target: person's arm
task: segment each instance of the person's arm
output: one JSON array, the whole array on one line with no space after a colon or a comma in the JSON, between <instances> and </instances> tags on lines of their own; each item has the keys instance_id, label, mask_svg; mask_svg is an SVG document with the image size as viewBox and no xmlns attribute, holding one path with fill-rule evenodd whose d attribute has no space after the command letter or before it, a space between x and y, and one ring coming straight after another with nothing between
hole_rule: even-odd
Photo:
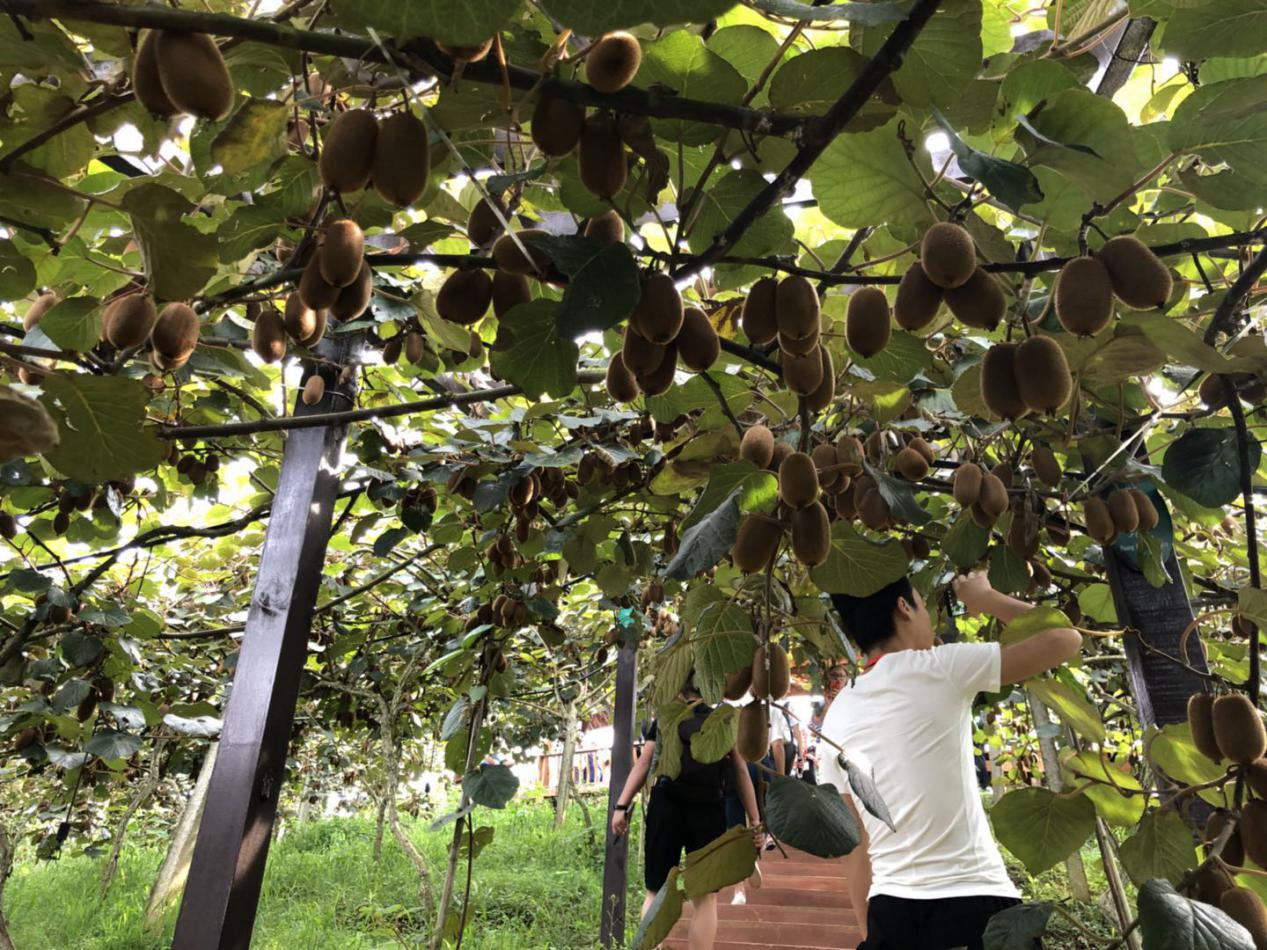
<instances>
[{"instance_id":1,"label":"person's arm","mask_svg":"<svg viewBox=\"0 0 1267 950\"><path fill-rule=\"evenodd\" d=\"M640 756L631 771L620 794L617 804L625 806L625 808L613 811L611 818L611 828L614 835L618 837L627 832L629 825L628 808L642 787L649 771L655 747L655 740L648 740L643 746Z\"/></svg>"},{"instance_id":2,"label":"person's arm","mask_svg":"<svg viewBox=\"0 0 1267 950\"><path fill-rule=\"evenodd\" d=\"M1042 631L1014 644L1001 648L1000 683L1004 685L1021 682L1064 664L1078 655L1082 645L1081 633L1074 629L1061 627ZM955 580L955 593L970 614L988 614L1006 624L1030 609L1032 605L994 590L984 572L977 572Z\"/></svg>"},{"instance_id":3,"label":"person's arm","mask_svg":"<svg viewBox=\"0 0 1267 950\"><path fill-rule=\"evenodd\" d=\"M775 771L780 775L785 775L784 739L778 738L771 743L771 754L773 758Z\"/></svg>"},{"instance_id":4,"label":"person's arm","mask_svg":"<svg viewBox=\"0 0 1267 950\"><path fill-rule=\"evenodd\" d=\"M864 941L867 936L867 915L868 895L871 884L872 870L868 851L869 841L865 826L854 803L851 795L843 793L842 798L853 814L861 835L860 843L843 858L851 902L858 921L861 937Z\"/></svg>"},{"instance_id":5,"label":"person's arm","mask_svg":"<svg viewBox=\"0 0 1267 950\"><path fill-rule=\"evenodd\" d=\"M728 754L733 766L737 793L748 820L748 826L754 830L754 844L759 849L764 846L765 834L761 826L760 814L756 796L746 762L735 748Z\"/></svg>"}]
</instances>

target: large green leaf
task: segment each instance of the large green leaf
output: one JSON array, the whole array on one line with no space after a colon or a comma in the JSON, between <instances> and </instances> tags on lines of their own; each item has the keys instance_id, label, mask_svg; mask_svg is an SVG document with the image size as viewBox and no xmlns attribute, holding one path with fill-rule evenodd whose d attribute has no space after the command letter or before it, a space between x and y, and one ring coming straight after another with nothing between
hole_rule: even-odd
<instances>
[{"instance_id":1,"label":"large green leaf","mask_svg":"<svg viewBox=\"0 0 1267 950\"><path fill-rule=\"evenodd\" d=\"M515 307L500 320L490 359L490 366L494 373L519 386L532 398L540 398L544 393L561 398L576 388L576 371L579 352L576 342L560 334L556 314L559 304L546 298L539 298Z\"/></svg>"},{"instance_id":2,"label":"large green leaf","mask_svg":"<svg viewBox=\"0 0 1267 950\"><path fill-rule=\"evenodd\" d=\"M1138 780L1127 763L1113 762L1092 751L1075 752L1067 748L1062 753L1061 771L1067 785L1079 787L1095 804L1098 815L1110 824L1121 827L1132 827L1141 819L1147 804L1147 799Z\"/></svg>"},{"instance_id":3,"label":"large green leaf","mask_svg":"<svg viewBox=\"0 0 1267 950\"><path fill-rule=\"evenodd\" d=\"M546 0L544 7L565 25L584 34L596 34L649 22L661 26L691 21L704 22L723 13L735 5L736 0L694 0L687 6L676 0L610 0L606 2L594 2L590 0Z\"/></svg>"},{"instance_id":4,"label":"large green leaf","mask_svg":"<svg viewBox=\"0 0 1267 950\"><path fill-rule=\"evenodd\" d=\"M635 950L651 950L660 946L670 933L681 915L683 902L682 893L677 884L680 869L675 865L669 872L667 879L647 909L634 936L632 945Z\"/></svg>"},{"instance_id":5,"label":"large green leaf","mask_svg":"<svg viewBox=\"0 0 1267 950\"><path fill-rule=\"evenodd\" d=\"M751 829L740 825L729 830L703 847L686 854L683 881L686 896L693 900L747 879L754 871L758 854Z\"/></svg>"},{"instance_id":6,"label":"large green leaf","mask_svg":"<svg viewBox=\"0 0 1267 950\"><path fill-rule=\"evenodd\" d=\"M875 543L859 535L847 521L836 521L832 527L831 547L827 560L811 570L811 578L820 590L829 593L840 593L860 597L869 596L906 574L909 566L909 561L900 544L892 540L881 543Z\"/></svg>"},{"instance_id":7,"label":"large green leaf","mask_svg":"<svg viewBox=\"0 0 1267 950\"><path fill-rule=\"evenodd\" d=\"M811 785L801 780L770 774L765 803L766 826L774 837L787 845L820 857L833 858L848 854L860 843L861 833L856 819L836 788L830 784Z\"/></svg>"},{"instance_id":8,"label":"large green leaf","mask_svg":"<svg viewBox=\"0 0 1267 950\"><path fill-rule=\"evenodd\" d=\"M1158 313L1141 311L1121 314L1120 324L1136 328L1166 355L1168 362L1191 366L1210 373L1226 373L1240 370L1251 371L1255 368L1253 359L1230 359L1203 341L1200 336L1181 322L1170 317Z\"/></svg>"},{"instance_id":9,"label":"large green leaf","mask_svg":"<svg viewBox=\"0 0 1267 950\"><path fill-rule=\"evenodd\" d=\"M771 77L769 89L770 106L779 111L796 114L819 115L825 113L848 88L866 66L867 58L857 51L845 46L829 46L800 53L786 60ZM864 131L886 121L895 111L893 104L873 97L846 127L846 132Z\"/></svg>"},{"instance_id":10,"label":"large green leaf","mask_svg":"<svg viewBox=\"0 0 1267 950\"><path fill-rule=\"evenodd\" d=\"M655 707L655 718L657 730L655 768L652 778L666 777L672 780L679 776L683 749L678 726L684 718L692 714L694 708L674 698L662 706Z\"/></svg>"},{"instance_id":11,"label":"large green leaf","mask_svg":"<svg viewBox=\"0 0 1267 950\"><path fill-rule=\"evenodd\" d=\"M1214 508L1229 504L1241 494L1240 481L1241 464L1235 428L1218 428L1190 429L1167 448L1163 461L1162 476L1168 486L1206 507ZM1261 444L1250 434L1247 447L1250 472L1257 470L1261 454Z\"/></svg>"},{"instance_id":12,"label":"large green leaf","mask_svg":"<svg viewBox=\"0 0 1267 950\"><path fill-rule=\"evenodd\" d=\"M9 301L20 300L31 292L36 287L36 271L33 263L19 251L13 241L6 239L0 239L0 300Z\"/></svg>"},{"instance_id":13,"label":"large green leaf","mask_svg":"<svg viewBox=\"0 0 1267 950\"><path fill-rule=\"evenodd\" d=\"M1144 950L1254 950L1254 942L1248 931L1217 907L1180 896L1167 881L1149 880L1140 887L1138 902L1140 929Z\"/></svg>"},{"instance_id":14,"label":"large green leaf","mask_svg":"<svg viewBox=\"0 0 1267 950\"><path fill-rule=\"evenodd\" d=\"M57 304L46 313L39 323L39 329L53 342L64 349L82 352L90 351L100 338L101 316L98 299L90 297L72 297Z\"/></svg>"},{"instance_id":15,"label":"large green leaf","mask_svg":"<svg viewBox=\"0 0 1267 950\"><path fill-rule=\"evenodd\" d=\"M1267 6L1260 0L1215 0L1211 2L1197 3L1185 1L1177 4L1165 28L1163 43L1165 50L1186 60L1200 60L1212 57L1248 57L1267 51Z\"/></svg>"},{"instance_id":16,"label":"large green leaf","mask_svg":"<svg viewBox=\"0 0 1267 950\"><path fill-rule=\"evenodd\" d=\"M698 602L701 606L694 622L688 630L695 657L695 684L706 701L712 704L721 702L727 675L752 663L757 644L754 634L751 614L747 608L717 588L707 587L700 590Z\"/></svg>"},{"instance_id":17,"label":"large green leaf","mask_svg":"<svg viewBox=\"0 0 1267 950\"><path fill-rule=\"evenodd\" d=\"M951 106L960 98L965 83L977 74L982 62L982 0L944 0L903 57L900 66L893 75L893 81L902 100L909 106L923 108L933 105ZM863 31L862 52L869 57L875 55L892 30L869 27Z\"/></svg>"},{"instance_id":18,"label":"large green leaf","mask_svg":"<svg viewBox=\"0 0 1267 950\"><path fill-rule=\"evenodd\" d=\"M708 716L698 732L691 736L690 744L692 757L699 763L712 763L720 760L734 748L738 730L738 708L727 704L719 704Z\"/></svg>"},{"instance_id":19,"label":"large green leaf","mask_svg":"<svg viewBox=\"0 0 1267 950\"><path fill-rule=\"evenodd\" d=\"M1129 122L1122 110L1111 101L1084 89L1071 89L1054 94L1016 134L1026 151L1032 164L1049 166L1083 189L1097 201L1108 202L1131 184L1140 169Z\"/></svg>"},{"instance_id":20,"label":"large green leaf","mask_svg":"<svg viewBox=\"0 0 1267 950\"><path fill-rule=\"evenodd\" d=\"M1202 85L1180 104L1166 130L1166 143L1172 149L1199 154L1208 166L1226 165L1228 170L1214 178L1232 182L1236 189L1261 196L1262 187L1267 186L1267 170L1260 158L1267 145L1267 114L1252 105L1267 97L1267 74ZM1193 175L1184 181L1211 183L1209 177ZM1222 22L1221 16L1214 16L1211 22Z\"/></svg>"},{"instance_id":21,"label":"large green leaf","mask_svg":"<svg viewBox=\"0 0 1267 950\"><path fill-rule=\"evenodd\" d=\"M449 0L410 0L406 3L395 0L334 0L333 6L340 19L355 27L372 27L384 37L402 40L414 37L427 37L455 45L477 45L493 36L521 6L521 0L477 0L473 2L454 3Z\"/></svg>"},{"instance_id":22,"label":"large green leaf","mask_svg":"<svg viewBox=\"0 0 1267 950\"><path fill-rule=\"evenodd\" d=\"M1046 932L1049 920L1056 905L1049 900L1035 903L1025 903L1010 907L991 916L983 934L983 950L1031 950L1035 945L1035 940Z\"/></svg>"},{"instance_id":23,"label":"large green leaf","mask_svg":"<svg viewBox=\"0 0 1267 950\"><path fill-rule=\"evenodd\" d=\"M740 461L732 463L714 464L709 467L708 483L689 513L679 526L679 531L684 531L717 509L719 505L738 490L737 501L741 513L764 510L777 499L777 479L772 472L759 469L751 462Z\"/></svg>"},{"instance_id":24,"label":"large green leaf","mask_svg":"<svg viewBox=\"0 0 1267 950\"><path fill-rule=\"evenodd\" d=\"M627 317L640 299L640 284L637 266L627 246L622 243L604 245L593 239L578 235L562 237L544 235L527 238L530 244L546 253L560 270L570 278L556 317L560 336L571 341L591 331L608 329Z\"/></svg>"},{"instance_id":25,"label":"large green leaf","mask_svg":"<svg viewBox=\"0 0 1267 950\"><path fill-rule=\"evenodd\" d=\"M897 135L896 122L868 132L840 136L827 148L810 173L820 210L832 221L849 229L899 222L906 227L920 228L932 223L933 218L926 203L924 183L912 167ZM931 171L927 166L927 154L917 149L915 160L931 180Z\"/></svg>"},{"instance_id":26,"label":"large green leaf","mask_svg":"<svg viewBox=\"0 0 1267 950\"><path fill-rule=\"evenodd\" d=\"M62 473L81 482L96 484L119 479L156 466L168 450L145 423L148 393L140 381L126 378L80 374L76 375L51 375L42 382L46 393L42 400L58 423L60 445L44 457Z\"/></svg>"},{"instance_id":27,"label":"large green leaf","mask_svg":"<svg viewBox=\"0 0 1267 950\"><path fill-rule=\"evenodd\" d=\"M1056 608L1043 606L1036 606L1022 613L1006 625L1000 636L1000 642L1005 646L1020 642L1042 631L1062 627L1072 627L1073 623L1064 612Z\"/></svg>"},{"instance_id":28,"label":"large green leaf","mask_svg":"<svg viewBox=\"0 0 1267 950\"><path fill-rule=\"evenodd\" d=\"M1043 201L1044 195L1035 175L1024 166L980 151L966 144L944 118L938 113L939 121L949 138L951 148L962 170L985 187L987 191L1013 211L1018 211L1022 206Z\"/></svg>"},{"instance_id":29,"label":"large green leaf","mask_svg":"<svg viewBox=\"0 0 1267 950\"><path fill-rule=\"evenodd\" d=\"M742 516L739 501L744 492L744 487L740 485L733 490L729 496L711 512L701 518L682 534L677 552L664 570L664 576L670 579L685 580L716 565L730 550L734 543Z\"/></svg>"},{"instance_id":30,"label":"large green leaf","mask_svg":"<svg viewBox=\"0 0 1267 950\"><path fill-rule=\"evenodd\" d=\"M519 779L510 768L504 765L482 763L473 770L465 774L462 779L463 793L475 804L500 810L512 799L519 786Z\"/></svg>"},{"instance_id":31,"label":"large green leaf","mask_svg":"<svg viewBox=\"0 0 1267 950\"><path fill-rule=\"evenodd\" d=\"M985 556L989 546L990 532L976 523L970 512L965 510L960 513L943 539L940 550L961 570L968 570L978 565Z\"/></svg>"},{"instance_id":32,"label":"large green leaf","mask_svg":"<svg viewBox=\"0 0 1267 950\"><path fill-rule=\"evenodd\" d=\"M693 253L701 253L725 230L767 184L765 178L757 171L740 169L729 172L720 179L707 186L698 204L698 211L691 229L688 243ZM734 246L733 253L742 256L761 256L771 253L789 251L792 245L793 224L781 208L767 212L753 222Z\"/></svg>"},{"instance_id":33,"label":"large green leaf","mask_svg":"<svg viewBox=\"0 0 1267 950\"><path fill-rule=\"evenodd\" d=\"M1191 830L1177 812L1171 810L1153 812L1143 819L1138 830L1120 845L1121 861L1132 881L1138 886L1151 879L1165 879L1176 885L1187 871L1196 865L1196 857Z\"/></svg>"},{"instance_id":34,"label":"large green leaf","mask_svg":"<svg viewBox=\"0 0 1267 950\"><path fill-rule=\"evenodd\" d=\"M140 737L124 733L111 729L104 729L97 732L89 741L85 747L85 752L106 760L118 760L127 759L138 752L143 744Z\"/></svg>"},{"instance_id":35,"label":"large green leaf","mask_svg":"<svg viewBox=\"0 0 1267 950\"><path fill-rule=\"evenodd\" d=\"M694 653L689 643L683 637L675 637L675 641L655 656L654 665L655 673L651 697L652 707L659 708L674 700L686 680L694 665Z\"/></svg>"},{"instance_id":36,"label":"large green leaf","mask_svg":"<svg viewBox=\"0 0 1267 950\"><path fill-rule=\"evenodd\" d=\"M1211 761L1196 749L1187 721L1165 725L1161 730L1150 729L1145 740L1145 749L1153 764L1172 780L1187 785L1197 785L1214 781L1224 774L1225 769Z\"/></svg>"},{"instance_id":37,"label":"large green leaf","mask_svg":"<svg viewBox=\"0 0 1267 950\"><path fill-rule=\"evenodd\" d=\"M1066 683L1056 679L1046 678L1028 681L1027 685L1061 720L1085 738L1097 743L1104 743L1106 735L1103 720L1098 710L1083 696Z\"/></svg>"},{"instance_id":38,"label":"large green leaf","mask_svg":"<svg viewBox=\"0 0 1267 950\"><path fill-rule=\"evenodd\" d=\"M150 283L149 290L159 301L184 299L197 294L214 274L218 263L217 239L215 235L202 233L181 219L194 210L194 205L176 191L155 183L145 183L134 188L123 197L122 204L131 217L136 239L141 249Z\"/></svg>"},{"instance_id":39,"label":"large green leaf","mask_svg":"<svg viewBox=\"0 0 1267 950\"><path fill-rule=\"evenodd\" d=\"M1030 787L1013 790L1002 797L991 809L990 816L997 840L1023 862L1030 874L1039 874L1075 852L1095 829L1095 806L1084 794L1060 796L1045 788Z\"/></svg>"},{"instance_id":40,"label":"large green leaf","mask_svg":"<svg viewBox=\"0 0 1267 950\"><path fill-rule=\"evenodd\" d=\"M737 105L748 89L747 81L726 59L707 47L696 33L685 30L677 30L644 45L640 69L634 81L637 86L662 88L680 96L722 104ZM717 128L707 124L676 119L653 120L653 127L662 138L698 145L714 140ZM621 1L609 4L593 4L595 8L621 7ZM634 0L626 0L626 6Z\"/></svg>"},{"instance_id":41,"label":"large green leaf","mask_svg":"<svg viewBox=\"0 0 1267 950\"><path fill-rule=\"evenodd\" d=\"M211 155L227 175L238 175L272 163L286 153L286 133L292 110L283 103L273 100L252 98L245 100L212 142Z\"/></svg>"}]
</instances>

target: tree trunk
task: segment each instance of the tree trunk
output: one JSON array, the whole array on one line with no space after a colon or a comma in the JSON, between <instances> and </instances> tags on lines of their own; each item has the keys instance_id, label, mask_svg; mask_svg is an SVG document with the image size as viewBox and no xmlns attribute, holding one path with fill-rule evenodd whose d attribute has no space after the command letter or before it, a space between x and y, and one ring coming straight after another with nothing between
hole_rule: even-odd
<instances>
[{"instance_id":1,"label":"tree trunk","mask_svg":"<svg viewBox=\"0 0 1267 950\"><path fill-rule=\"evenodd\" d=\"M1052 724L1048 709L1031 689L1025 691L1039 739L1040 752L1044 773L1044 782L1051 791L1058 794L1064 790L1063 780L1060 773L1058 752L1054 735L1042 728ZM1080 851L1076 851L1065 859L1071 896L1081 902L1089 902L1092 897Z\"/></svg>"},{"instance_id":2,"label":"tree trunk","mask_svg":"<svg viewBox=\"0 0 1267 950\"><path fill-rule=\"evenodd\" d=\"M179 818L164 860L149 894L145 915L145 927L151 930L161 929L166 910L183 889L192 857L198 827L206 800L211 777L217 756L219 742L213 741L209 746L192 793Z\"/></svg>"},{"instance_id":3,"label":"tree trunk","mask_svg":"<svg viewBox=\"0 0 1267 950\"><path fill-rule=\"evenodd\" d=\"M1108 886L1118 920L1119 930L1125 932L1131 924L1133 917L1126 889L1122 880L1116 858L1116 854L1111 840L1112 832L1102 818L1096 817L1096 835ZM1125 933L1125 945L1128 950L1141 950L1140 936L1138 930Z\"/></svg>"},{"instance_id":4,"label":"tree trunk","mask_svg":"<svg viewBox=\"0 0 1267 950\"><path fill-rule=\"evenodd\" d=\"M443 943L456 875L460 846L465 823L469 819L469 814L457 820L448 855L447 867L430 950L440 950ZM476 703L470 722L468 737L468 747L464 770L464 774L473 768L478 746L478 739L483 723L486 706L486 699L482 699ZM464 792L459 801L459 809L465 809L469 803Z\"/></svg>"},{"instance_id":5,"label":"tree trunk","mask_svg":"<svg viewBox=\"0 0 1267 950\"><path fill-rule=\"evenodd\" d=\"M564 712L566 727L560 763L559 779L556 794L556 811L554 825L556 831L561 829L565 821L569 797L572 785L572 763L579 732L576 720L576 705L574 700L567 704Z\"/></svg>"},{"instance_id":6,"label":"tree trunk","mask_svg":"<svg viewBox=\"0 0 1267 950\"><path fill-rule=\"evenodd\" d=\"M14 848L4 824L0 822L0 950L14 950L14 946L8 933L7 924L3 909L3 895L5 884L12 870L14 855Z\"/></svg>"},{"instance_id":7,"label":"tree trunk","mask_svg":"<svg viewBox=\"0 0 1267 950\"><path fill-rule=\"evenodd\" d=\"M116 830L111 854L103 870L100 888L100 897L105 897L114 879L128 827L137 810L154 794L161 780L162 755L168 740L165 736L157 740L152 749L147 775L131 800Z\"/></svg>"},{"instance_id":8,"label":"tree trunk","mask_svg":"<svg viewBox=\"0 0 1267 950\"><path fill-rule=\"evenodd\" d=\"M394 789L385 788L378 804L375 836L373 850L373 860L376 864L381 862L382 846L383 842L387 800L389 796L394 796Z\"/></svg>"},{"instance_id":9,"label":"tree trunk","mask_svg":"<svg viewBox=\"0 0 1267 950\"><path fill-rule=\"evenodd\" d=\"M310 783L305 781L301 794L300 802L295 821L298 827L303 827L309 819L311 808L311 798L313 794Z\"/></svg>"}]
</instances>

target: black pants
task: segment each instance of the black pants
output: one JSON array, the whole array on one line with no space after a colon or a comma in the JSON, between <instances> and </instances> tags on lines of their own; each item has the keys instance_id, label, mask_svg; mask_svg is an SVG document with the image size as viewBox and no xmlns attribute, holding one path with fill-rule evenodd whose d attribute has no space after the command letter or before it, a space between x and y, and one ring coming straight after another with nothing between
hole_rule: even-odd
<instances>
[{"instance_id":1,"label":"black pants","mask_svg":"<svg viewBox=\"0 0 1267 950\"><path fill-rule=\"evenodd\" d=\"M858 945L858 950L947 950L964 947L970 950L982 950L984 929L992 915L1020 903L1016 898L993 896L972 896L931 899L909 899L880 894L868 900L867 939ZM1041 948L1041 942L1035 941L1034 948Z\"/></svg>"},{"instance_id":2,"label":"black pants","mask_svg":"<svg viewBox=\"0 0 1267 950\"><path fill-rule=\"evenodd\" d=\"M646 816L645 843L645 884L648 891L658 892L663 885L671 869L679 864L683 852L695 851L713 841L727 830L724 806L720 788L715 799L709 802L681 801L662 785L653 788Z\"/></svg>"}]
</instances>

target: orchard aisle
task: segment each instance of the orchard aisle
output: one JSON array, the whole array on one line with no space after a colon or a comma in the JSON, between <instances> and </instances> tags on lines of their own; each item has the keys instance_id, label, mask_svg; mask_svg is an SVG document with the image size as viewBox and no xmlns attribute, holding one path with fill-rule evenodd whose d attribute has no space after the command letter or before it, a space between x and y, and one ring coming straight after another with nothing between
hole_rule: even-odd
<instances>
[{"instance_id":1,"label":"orchard aisle","mask_svg":"<svg viewBox=\"0 0 1267 950\"><path fill-rule=\"evenodd\" d=\"M747 950L776 947L786 950L822 950L856 946L860 939L857 918L852 908L842 859L823 859L788 848L786 858L778 851L766 852L760 862L764 885L758 890L748 890L747 904L731 904L732 889L721 892L718 905L719 926L714 950ZM685 950L687 929L693 908L687 903L681 919L663 946L672 950Z\"/></svg>"}]
</instances>

